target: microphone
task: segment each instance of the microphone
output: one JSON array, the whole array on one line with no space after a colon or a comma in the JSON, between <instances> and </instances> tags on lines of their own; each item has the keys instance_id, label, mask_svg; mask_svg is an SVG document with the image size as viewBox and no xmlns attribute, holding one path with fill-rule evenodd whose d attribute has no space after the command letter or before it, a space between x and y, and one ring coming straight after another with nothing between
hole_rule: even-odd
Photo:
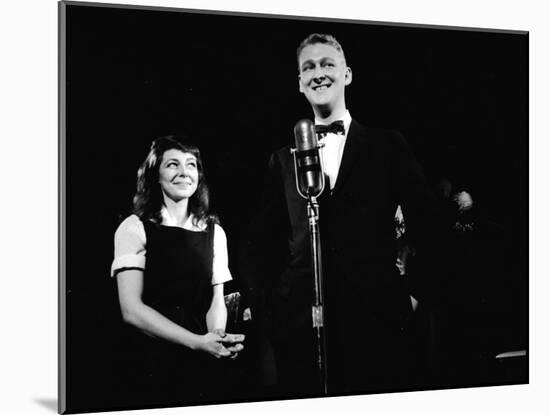
<instances>
[{"instance_id":1,"label":"microphone","mask_svg":"<svg viewBox=\"0 0 550 415\"><path fill-rule=\"evenodd\" d=\"M313 122L307 119L302 119L295 124L294 131L296 148L290 150L293 155L297 190L301 197L307 200L307 214L308 218L311 255L311 266L314 294L312 305L312 322L315 335L315 356L320 380L323 386L323 391L327 395L327 369L326 340L323 305L323 286L320 229L319 224L319 206L317 198L323 192L325 183L322 160L322 154L318 149L323 146L318 143Z\"/></svg>"},{"instance_id":2,"label":"microphone","mask_svg":"<svg viewBox=\"0 0 550 415\"><path fill-rule=\"evenodd\" d=\"M324 175L319 148L322 146L318 142L313 122L307 119L302 119L295 124L294 131L296 149L291 149L294 156L296 181L298 193L304 198L318 197L322 193L325 184Z\"/></svg>"}]
</instances>

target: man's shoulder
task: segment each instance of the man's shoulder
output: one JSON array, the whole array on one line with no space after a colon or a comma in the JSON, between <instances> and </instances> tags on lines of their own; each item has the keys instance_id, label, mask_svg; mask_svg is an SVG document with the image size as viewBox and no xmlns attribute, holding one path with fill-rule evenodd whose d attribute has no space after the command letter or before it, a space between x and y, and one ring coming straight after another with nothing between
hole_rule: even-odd
<instances>
[{"instance_id":1,"label":"man's shoulder","mask_svg":"<svg viewBox=\"0 0 550 415\"><path fill-rule=\"evenodd\" d=\"M289 144L286 145L277 149L271 153L270 160L270 164L286 164L292 160L292 146Z\"/></svg>"},{"instance_id":2,"label":"man's shoulder","mask_svg":"<svg viewBox=\"0 0 550 415\"><path fill-rule=\"evenodd\" d=\"M400 146L404 141L403 135L399 131L395 129L366 125L353 118L350 128L350 132L349 134L364 142L369 142L375 145L392 146Z\"/></svg>"},{"instance_id":3,"label":"man's shoulder","mask_svg":"<svg viewBox=\"0 0 550 415\"><path fill-rule=\"evenodd\" d=\"M398 130L390 128L381 127L363 123L353 118L350 128L350 132L353 132L360 136L369 136L375 138L380 138L397 137L402 135Z\"/></svg>"},{"instance_id":4,"label":"man's shoulder","mask_svg":"<svg viewBox=\"0 0 550 415\"><path fill-rule=\"evenodd\" d=\"M285 156L293 154L291 152L292 146L289 144L279 148L272 152L273 155L281 156Z\"/></svg>"}]
</instances>

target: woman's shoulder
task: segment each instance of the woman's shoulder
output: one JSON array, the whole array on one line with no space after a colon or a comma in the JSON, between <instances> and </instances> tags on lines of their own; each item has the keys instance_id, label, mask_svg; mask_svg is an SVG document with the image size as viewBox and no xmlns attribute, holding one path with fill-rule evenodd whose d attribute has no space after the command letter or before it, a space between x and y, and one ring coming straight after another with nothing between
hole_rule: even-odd
<instances>
[{"instance_id":1,"label":"woman's shoulder","mask_svg":"<svg viewBox=\"0 0 550 415\"><path fill-rule=\"evenodd\" d=\"M144 227L142 221L135 215L130 215L121 222L115 233L114 239L115 253L115 257L130 254L144 254L147 239Z\"/></svg>"},{"instance_id":2,"label":"woman's shoulder","mask_svg":"<svg viewBox=\"0 0 550 415\"><path fill-rule=\"evenodd\" d=\"M223 228L219 223L215 222L214 221L211 225L213 228L215 233L219 233L220 234L225 235L225 232Z\"/></svg>"},{"instance_id":3,"label":"woman's shoulder","mask_svg":"<svg viewBox=\"0 0 550 415\"><path fill-rule=\"evenodd\" d=\"M192 230L202 232L224 232L220 225L217 216L211 215L201 219L195 221L195 217L191 214L190 218L188 223L191 223Z\"/></svg>"},{"instance_id":4,"label":"woman's shoulder","mask_svg":"<svg viewBox=\"0 0 550 415\"><path fill-rule=\"evenodd\" d=\"M227 239L226 234L222 226L218 223L212 223L212 227L214 234L214 240L216 244L221 244L225 246L226 242L227 244Z\"/></svg>"},{"instance_id":5,"label":"woman's shoulder","mask_svg":"<svg viewBox=\"0 0 550 415\"><path fill-rule=\"evenodd\" d=\"M119 225L114 235L131 234L140 234L144 233L144 227L143 223L139 217L135 214L131 214L122 221Z\"/></svg>"}]
</instances>

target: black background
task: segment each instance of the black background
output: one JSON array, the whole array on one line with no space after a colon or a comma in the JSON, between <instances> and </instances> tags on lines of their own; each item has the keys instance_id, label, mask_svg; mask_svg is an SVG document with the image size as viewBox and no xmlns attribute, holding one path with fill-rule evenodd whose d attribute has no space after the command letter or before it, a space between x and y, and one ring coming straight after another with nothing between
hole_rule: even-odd
<instances>
[{"instance_id":1,"label":"black background","mask_svg":"<svg viewBox=\"0 0 550 415\"><path fill-rule=\"evenodd\" d=\"M355 22L292 18L101 7L72 4L66 8L66 173L67 377L70 410L100 410L120 407L116 386L124 381L120 323L115 282L109 276L115 228L130 211L137 169L155 136L184 133L195 138L201 149L214 207L228 236L231 269L235 280L227 289L239 290L237 248L242 232L257 204L270 152L293 141L292 128L298 119L312 116L306 100L299 93L295 50L300 41L312 32L333 33L344 48L354 80L345 93L350 114L364 124L401 130L430 176L446 169L448 149L453 148L455 171L467 183L476 203L498 230L499 246L486 250L494 272L484 273L484 280L467 287L477 294L480 330L490 329L490 351L526 348L527 306L527 136L528 38L526 34Z\"/></svg>"}]
</instances>

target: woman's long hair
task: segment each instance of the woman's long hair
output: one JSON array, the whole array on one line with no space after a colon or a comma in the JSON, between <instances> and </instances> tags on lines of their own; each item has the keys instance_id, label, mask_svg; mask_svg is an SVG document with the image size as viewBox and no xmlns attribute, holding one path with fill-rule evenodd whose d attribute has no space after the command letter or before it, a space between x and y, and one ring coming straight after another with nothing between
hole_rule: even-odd
<instances>
[{"instance_id":1,"label":"woman's long hair","mask_svg":"<svg viewBox=\"0 0 550 415\"><path fill-rule=\"evenodd\" d=\"M154 139L148 155L138 170L137 177L137 190L133 200L133 211L142 221L151 220L157 223L162 223L161 210L163 203L163 196L159 181L159 170L163 156L166 151L174 149L194 155L197 159L198 177L198 185L194 194L190 197L188 205L189 213L193 214L193 226L213 221L217 222L216 216L209 214L209 191L205 179L203 165L198 147L188 142L187 137L169 136Z\"/></svg>"}]
</instances>

